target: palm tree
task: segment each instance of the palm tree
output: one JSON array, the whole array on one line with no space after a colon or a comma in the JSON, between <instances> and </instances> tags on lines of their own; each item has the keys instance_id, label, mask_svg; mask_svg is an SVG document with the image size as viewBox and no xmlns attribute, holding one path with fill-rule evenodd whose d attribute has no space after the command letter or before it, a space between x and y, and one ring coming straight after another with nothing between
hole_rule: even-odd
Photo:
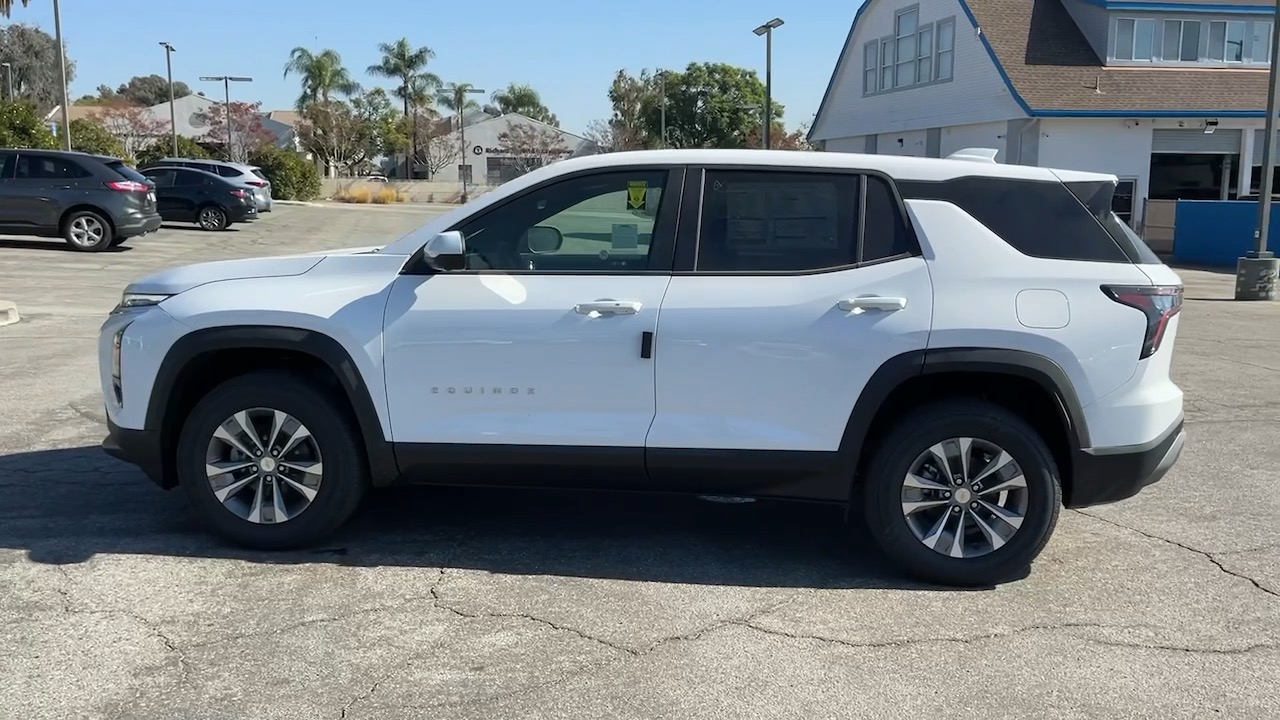
<instances>
[{"instance_id":1,"label":"palm tree","mask_svg":"<svg viewBox=\"0 0 1280 720\"><path fill-rule=\"evenodd\" d=\"M284 77L288 77L291 72L301 76L302 91L295 104L298 111L315 102L328 102L333 93L351 95L359 92L361 86L352 79L349 72L343 65L339 53L329 48L314 54L303 46L293 48L284 70Z\"/></svg>"},{"instance_id":2,"label":"palm tree","mask_svg":"<svg viewBox=\"0 0 1280 720\"><path fill-rule=\"evenodd\" d=\"M0 15L7 19L11 17L11 13L14 5L14 0L0 0ZM23 7L28 6L29 0L20 0Z\"/></svg>"},{"instance_id":3,"label":"palm tree","mask_svg":"<svg viewBox=\"0 0 1280 720\"><path fill-rule=\"evenodd\" d=\"M475 90L474 85L467 83L452 83L447 86L440 88L436 94L436 99L439 104L452 111L459 116L460 123L463 112L468 110L479 109L480 104L466 96Z\"/></svg>"},{"instance_id":4,"label":"palm tree","mask_svg":"<svg viewBox=\"0 0 1280 720\"><path fill-rule=\"evenodd\" d=\"M558 126L558 120L541 101L540 95L531 85L512 82L505 88L494 93L491 99L502 113L518 113L554 126Z\"/></svg>"},{"instance_id":5,"label":"palm tree","mask_svg":"<svg viewBox=\"0 0 1280 720\"><path fill-rule=\"evenodd\" d=\"M404 115L410 122L412 137L409 156L406 160L406 174L412 177L412 158L416 156L418 148L417 127L418 108L431 108L435 94L442 85L440 78L434 74L426 71L427 64L436 56L430 47L413 48L407 38L402 38L393 43L381 43L378 47L382 55L380 63L368 67L366 72L375 76L400 81L393 94L402 99Z\"/></svg>"}]
</instances>

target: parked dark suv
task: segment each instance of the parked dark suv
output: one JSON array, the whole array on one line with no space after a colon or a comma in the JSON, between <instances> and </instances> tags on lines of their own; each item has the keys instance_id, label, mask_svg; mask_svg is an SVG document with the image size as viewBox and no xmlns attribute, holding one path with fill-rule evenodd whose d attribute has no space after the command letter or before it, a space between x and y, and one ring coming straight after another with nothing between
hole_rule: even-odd
<instances>
[{"instance_id":1,"label":"parked dark suv","mask_svg":"<svg viewBox=\"0 0 1280 720\"><path fill-rule=\"evenodd\" d=\"M154 189L147 179L119 158L68 151L21 149L0 149L0 234L62 237L74 250L91 252L104 250L130 238L153 232L160 227L162 217L157 213Z\"/></svg>"}]
</instances>

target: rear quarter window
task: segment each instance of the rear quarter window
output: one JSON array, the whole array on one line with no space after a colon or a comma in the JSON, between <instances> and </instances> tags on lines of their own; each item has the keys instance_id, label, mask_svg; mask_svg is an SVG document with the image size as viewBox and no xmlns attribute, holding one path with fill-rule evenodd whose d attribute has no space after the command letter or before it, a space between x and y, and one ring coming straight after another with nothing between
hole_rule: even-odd
<instances>
[{"instance_id":1,"label":"rear quarter window","mask_svg":"<svg viewBox=\"0 0 1280 720\"><path fill-rule=\"evenodd\" d=\"M116 162L104 163L108 168L126 179L138 182L147 182L148 178L133 168L122 162Z\"/></svg>"},{"instance_id":2,"label":"rear quarter window","mask_svg":"<svg viewBox=\"0 0 1280 720\"><path fill-rule=\"evenodd\" d=\"M1126 263L1134 261L1103 226L1098 218L1064 184L1054 181L1025 180L993 177L964 177L943 181L898 181L898 187L904 198L947 201L962 209L1010 245L1025 255L1046 259Z\"/></svg>"}]
</instances>

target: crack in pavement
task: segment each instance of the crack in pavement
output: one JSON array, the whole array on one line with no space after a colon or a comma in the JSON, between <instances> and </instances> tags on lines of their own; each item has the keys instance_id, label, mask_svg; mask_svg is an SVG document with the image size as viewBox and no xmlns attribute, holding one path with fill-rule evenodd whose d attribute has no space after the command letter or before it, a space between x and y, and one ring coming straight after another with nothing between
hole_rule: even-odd
<instances>
[{"instance_id":1,"label":"crack in pavement","mask_svg":"<svg viewBox=\"0 0 1280 720\"><path fill-rule=\"evenodd\" d=\"M203 649L246 639L264 638L307 627L336 623L369 615L406 609L414 603L432 599L427 594L407 597L390 604L363 608L338 615L313 618L281 626L256 631L230 635L188 645L187 650Z\"/></svg>"},{"instance_id":2,"label":"crack in pavement","mask_svg":"<svg viewBox=\"0 0 1280 720\"><path fill-rule=\"evenodd\" d=\"M1232 577L1248 581L1254 588L1274 598L1280 598L1280 593L1265 586L1252 577L1229 569L1211 553L1197 549L1179 542L1150 533L1144 531L1107 518L1077 509L1076 513L1140 535L1144 537L1166 543L1201 556L1208 560L1223 573Z\"/></svg>"}]
</instances>

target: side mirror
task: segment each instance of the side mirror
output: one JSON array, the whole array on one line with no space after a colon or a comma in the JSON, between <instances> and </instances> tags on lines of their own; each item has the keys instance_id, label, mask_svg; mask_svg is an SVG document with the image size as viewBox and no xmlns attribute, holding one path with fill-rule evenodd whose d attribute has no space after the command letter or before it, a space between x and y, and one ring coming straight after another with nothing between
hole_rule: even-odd
<instances>
[{"instance_id":1,"label":"side mirror","mask_svg":"<svg viewBox=\"0 0 1280 720\"><path fill-rule=\"evenodd\" d=\"M563 235L557 228L546 226L535 226L526 231L526 244L530 252L537 254L554 253L560 249L563 243Z\"/></svg>"},{"instance_id":2,"label":"side mirror","mask_svg":"<svg viewBox=\"0 0 1280 720\"><path fill-rule=\"evenodd\" d=\"M437 235L427 242L423 249L423 258L427 265L433 269L439 271L461 270L466 268L465 243L463 236L459 231L446 231Z\"/></svg>"}]
</instances>

